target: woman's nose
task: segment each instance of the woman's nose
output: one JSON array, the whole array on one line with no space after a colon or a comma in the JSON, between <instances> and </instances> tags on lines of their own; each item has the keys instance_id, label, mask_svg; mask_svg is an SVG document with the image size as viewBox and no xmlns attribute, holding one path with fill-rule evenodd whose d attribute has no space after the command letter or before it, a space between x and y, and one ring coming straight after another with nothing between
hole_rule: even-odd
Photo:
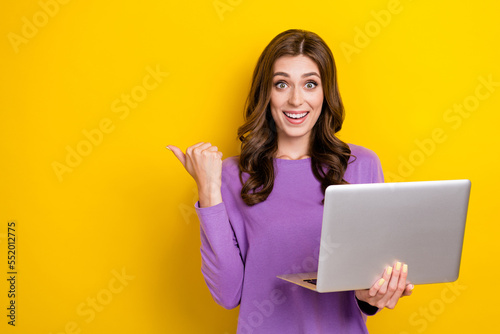
<instances>
[{"instance_id":1,"label":"woman's nose","mask_svg":"<svg viewBox=\"0 0 500 334\"><path fill-rule=\"evenodd\" d=\"M303 99L302 92L300 87L295 87L291 92L289 98L289 103L290 105L299 106L303 103Z\"/></svg>"}]
</instances>

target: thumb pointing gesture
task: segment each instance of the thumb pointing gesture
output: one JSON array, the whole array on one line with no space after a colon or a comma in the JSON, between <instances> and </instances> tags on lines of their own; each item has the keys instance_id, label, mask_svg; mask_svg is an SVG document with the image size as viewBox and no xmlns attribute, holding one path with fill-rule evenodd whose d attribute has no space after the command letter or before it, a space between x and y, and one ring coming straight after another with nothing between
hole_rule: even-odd
<instances>
[{"instance_id":1,"label":"thumb pointing gesture","mask_svg":"<svg viewBox=\"0 0 500 334\"><path fill-rule=\"evenodd\" d=\"M180 148L173 145L168 145L167 148L171 150L179 161L181 162L186 170L193 178L198 186L200 207L211 206L222 202L221 191L222 153L217 148L209 143L200 142L192 146L188 147L185 154Z\"/></svg>"},{"instance_id":2,"label":"thumb pointing gesture","mask_svg":"<svg viewBox=\"0 0 500 334\"><path fill-rule=\"evenodd\" d=\"M168 145L167 148L173 152L173 153L177 158L183 165L185 168L186 166L186 157L185 155L180 148L177 147L172 145Z\"/></svg>"}]
</instances>

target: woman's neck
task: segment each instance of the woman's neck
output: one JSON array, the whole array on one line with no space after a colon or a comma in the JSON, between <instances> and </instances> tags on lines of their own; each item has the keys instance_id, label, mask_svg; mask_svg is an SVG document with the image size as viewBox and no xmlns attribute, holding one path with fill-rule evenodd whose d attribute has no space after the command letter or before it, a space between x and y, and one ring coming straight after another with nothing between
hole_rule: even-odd
<instances>
[{"instance_id":1,"label":"woman's neck","mask_svg":"<svg viewBox=\"0 0 500 334\"><path fill-rule=\"evenodd\" d=\"M278 138L278 148L276 154L276 158L280 159L293 160L298 160L308 158L310 157L309 152L309 138L290 138L282 139Z\"/></svg>"}]
</instances>

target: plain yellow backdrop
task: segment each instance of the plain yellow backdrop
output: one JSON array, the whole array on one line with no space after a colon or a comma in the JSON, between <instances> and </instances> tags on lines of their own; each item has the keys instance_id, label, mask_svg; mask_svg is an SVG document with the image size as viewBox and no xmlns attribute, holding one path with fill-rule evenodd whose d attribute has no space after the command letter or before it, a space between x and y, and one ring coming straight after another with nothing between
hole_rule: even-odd
<instances>
[{"instance_id":1,"label":"plain yellow backdrop","mask_svg":"<svg viewBox=\"0 0 500 334\"><path fill-rule=\"evenodd\" d=\"M499 233L498 179L500 87L498 1L491 0L470 2L417 0L323 1L285 1L242 0L168 1L23 0L3 4L0 13L0 259L1 333L234 333L238 310L225 310L213 301L200 273L199 226L192 206L197 199L195 184L165 146L172 143L184 149L201 140L217 145L226 157L239 154L235 131L242 121L243 106L257 58L269 41L285 29L298 28L315 31L329 44L336 58L340 90L348 114L340 135L344 141L366 146L379 154L388 181L405 181L467 178L473 181L460 276L456 283L417 286L412 297L402 299L395 310L386 310L368 320L369 332L389 334L491 332L497 309L495 291L500 253L497 246ZM8 325L7 223L16 221L16 327Z\"/></svg>"}]
</instances>

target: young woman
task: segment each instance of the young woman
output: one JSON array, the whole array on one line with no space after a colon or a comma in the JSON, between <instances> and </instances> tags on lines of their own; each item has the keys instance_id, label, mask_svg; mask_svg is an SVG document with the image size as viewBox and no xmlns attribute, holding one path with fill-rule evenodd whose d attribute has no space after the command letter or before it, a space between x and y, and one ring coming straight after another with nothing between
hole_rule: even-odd
<instances>
[{"instance_id":1,"label":"young woman","mask_svg":"<svg viewBox=\"0 0 500 334\"><path fill-rule=\"evenodd\" d=\"M241 155L222 160L222 153L209 143L198 143L188 148L185 154L172 144L168 146L198 184L199 198L196 208L201 225L201 240L202 272L209 289L217 303L227 308L240 307L237 333L366 333L366 315L372 315L384 307L393 308L401 296L410 295L414 286L406 283L408 266L399 262L385 269L381 278L368 290L328 293L317 293L276 278L280 274L317 271L324 193L327 186L338 184L384 182L380 161L375 153L363 147L342 142L335 135L341 128L344 117L344 110L338 90L334 57L325 42L314 33L302 30L288 30L276 36L265 49L258 60L253 76L252 86L246 104L245 123L237 130L241 144Z\"/></svg>"}]
</instances>

